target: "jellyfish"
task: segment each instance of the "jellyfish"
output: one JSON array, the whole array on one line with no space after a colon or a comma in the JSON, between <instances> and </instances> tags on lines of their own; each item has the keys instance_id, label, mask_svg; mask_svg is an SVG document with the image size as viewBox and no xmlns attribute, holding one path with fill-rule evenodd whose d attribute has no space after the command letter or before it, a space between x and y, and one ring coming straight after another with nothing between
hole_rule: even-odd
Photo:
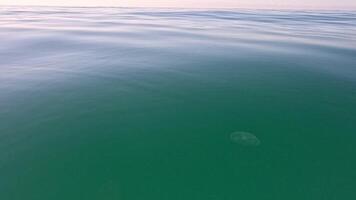
<instances>
[{"instance_id":1,"label":"jellyfish","mask_svg":"<svg viewBox=\"0 0 356 200\"><path fill-rule=\"evenodd\" d=\"M238 131L230 134L230 138L232 142L236 143L242 146L256 146L260 145L261 142L260 141L254 134L248 132Z\"/></svg>"}]
</instances>

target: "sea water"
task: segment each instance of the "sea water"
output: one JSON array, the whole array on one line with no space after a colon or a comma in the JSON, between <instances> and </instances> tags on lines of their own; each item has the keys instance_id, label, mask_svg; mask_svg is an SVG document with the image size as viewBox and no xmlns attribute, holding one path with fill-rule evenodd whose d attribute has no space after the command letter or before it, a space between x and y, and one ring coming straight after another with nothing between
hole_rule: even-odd
<instances>
[{"instance_id":1,"label":"sea water","mask_svg":"<svg viewBox=\"0 0 356 200\"><path fill-rule=\"evenodd\" d=\"M356 11L229 10L127 8L2 7L0 11L0 200L105 200L109 199L140 200L268 200L356 200Z\"/></svg>"}]
</instances>

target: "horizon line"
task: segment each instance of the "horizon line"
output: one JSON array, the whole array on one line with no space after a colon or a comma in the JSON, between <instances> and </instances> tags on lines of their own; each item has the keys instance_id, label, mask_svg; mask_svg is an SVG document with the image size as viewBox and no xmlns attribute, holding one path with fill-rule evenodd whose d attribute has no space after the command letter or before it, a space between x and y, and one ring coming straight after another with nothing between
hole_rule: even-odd
<instances>
[{"instance_id":1,"label":"horizon line","mask_svg":"<svg viewBox=\"0 0 356 200\"><path fill-rule=\"evenodd\" d=\"M140 8L161 9L196 9L200 10L204 9L206 10L213 9L211 10L226 9L232 9L230 10L236 9L257 10L284 10L305 11L356 11L356 7L348 8L334 8L320 7L318 8L310 6L308 7L298 7L294 8L285 6L276 7L270 6L264 6L266 7L261 6L255 7L251 6L231 7L190 7L186 6L182 7L176 6L116 6L94 5L87 5L83 6L77 5L30 5L26 4L22 5L17 4L0 4L0 7L53 7L74 8Z\"/></svg>"}]
</instances>

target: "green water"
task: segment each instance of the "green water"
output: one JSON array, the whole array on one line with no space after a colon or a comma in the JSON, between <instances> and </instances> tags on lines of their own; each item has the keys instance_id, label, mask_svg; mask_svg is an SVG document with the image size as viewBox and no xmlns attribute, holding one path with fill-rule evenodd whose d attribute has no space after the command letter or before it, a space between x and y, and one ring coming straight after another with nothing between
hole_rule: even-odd
<instances>
[{"instance_id":1,"label":"green water","mask_svg":"<svg viewBox=\"0 0 356 200\"><path fill-rule=\"evenodd\" d=\"M259 199L282 200L347 200L356 199L356 15L352 12L338 12L212 11L129 9L46 8L5 7L0 12L0 124L0 200L49 200L62 199L109 200L113 199L136 200L255 200ZM231 136L235 132L247 133L259 142L242 143Z\"/></svg>"}]
</instances>

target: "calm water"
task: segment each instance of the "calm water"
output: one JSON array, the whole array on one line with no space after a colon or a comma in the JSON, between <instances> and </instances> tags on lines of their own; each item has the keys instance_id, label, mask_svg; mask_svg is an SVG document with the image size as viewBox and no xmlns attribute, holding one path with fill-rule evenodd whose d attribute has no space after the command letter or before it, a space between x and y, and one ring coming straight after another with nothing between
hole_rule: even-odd
<instances>
[{"instance_id":1,"label":"calm water","mask_svg":"<svg viewBox=\"0 0 356 200\"><path fill-rule=\"evenodd\" d=\"M7 7L1 7L0 12L0 200L7 200L103 200L112 199L135 200L309 200L349 200L356 198L356 12L330 12L215 10L92 8Z\"/></svg>"}]
</instances>

